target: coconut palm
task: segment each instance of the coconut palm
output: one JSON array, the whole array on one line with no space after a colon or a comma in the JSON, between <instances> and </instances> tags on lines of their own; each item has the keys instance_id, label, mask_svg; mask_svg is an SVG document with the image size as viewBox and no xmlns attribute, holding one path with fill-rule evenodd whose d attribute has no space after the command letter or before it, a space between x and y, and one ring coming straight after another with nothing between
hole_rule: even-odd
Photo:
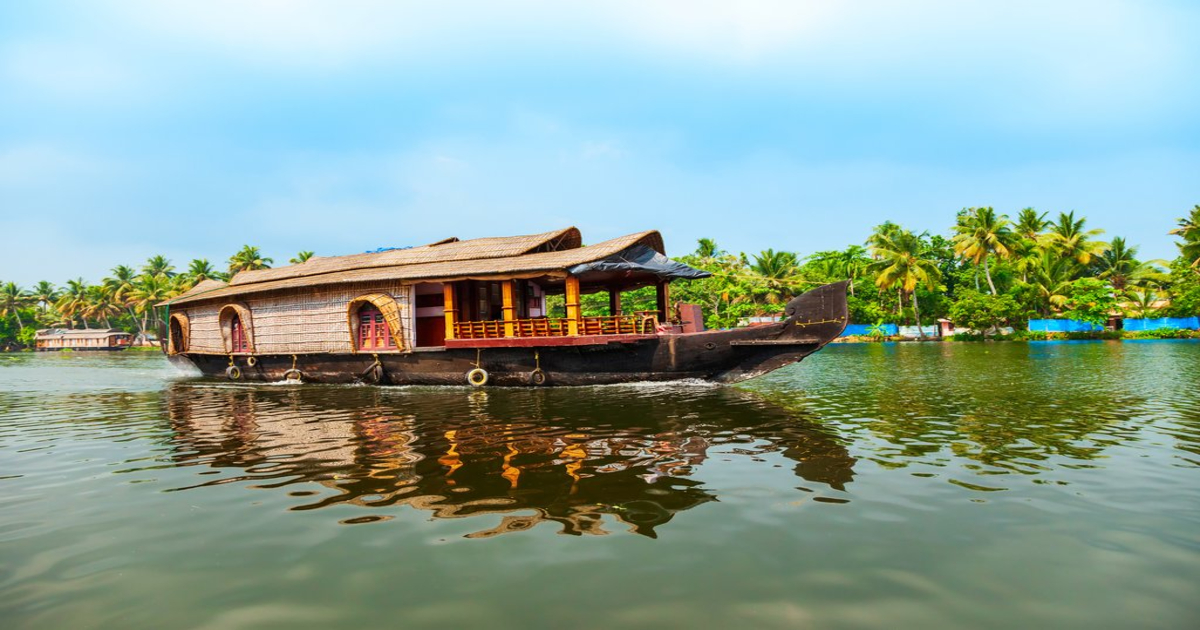
<instances>
[{"instance_id":1,"label":"coconut palm","mask_svg":"<svg viewBox=\"0 0 1200 630\"><path fill-rule=\"evenodd\" d=\"M767 249L754 256L754 260L750 267L751 271L762 279L767 288L766 299L767 303L772 304L778 303L783 295L792 291L796 285L799 273L799 262L795 253L783 251L776 252L772 249Z\"/></svg>"},{"instance_id":2,"label":"coconut palm","mask_svg":"<svg viewBox=\"0 0 1200 630\"><path fill-rule=\"evenodd\" d=\"M68 280L66 286L54 304L68 325L73 325L76 317L80 317L88 306L88 284L81 278L73 280ZM88 327L87 318L83 317L84 328Z\"/></svg>"},{"instance_id":3,"label":"coconut palm","mask_svg":"<svg viewBox=\"0 0 1200 630\"><path fill-rule=\"evenodd\" d=\"M30 303L30 296L26 291L13 282L8 282L0 286L0 317L7 317L10 313L15 316L18 328L24 328L23 323L20 317L19 310Z\"/></svg>"},{"instance_id":4,"label":"coconut palm","mask_svg":"<svg viewBox=\"0 0 1200 630\"><path fill-rule=\"evenodd\" d=\"M1137 313L1139 317L1146 318L1151 311L1155 310L1154 305L1157 304L1161 297L1157 287L1148 285L1144 287L1127 291L1124 295L1132 306L1131 310Z\"/></svg>"},{"instance_id":5,"label":"coconut palm","mask_svg":"<svg viewBox=\"0 0 1200 630\"><path fill-rule=\"evenodd\" d=\"M101 284L88 287L86 294L87 302L82 312L82 316L86 319L90 318L104 323L105 328L112 328L110 317L119 314L121 305L116 295L116 290L112 284Z\"/></svg>"},{"instance_id":6,"label":"coconut palm","mask_svg":"<svg viewBox=\"0 0 1200 630\"><path fill-rule=\"evenodd\" d=\"M273 259L264 256L260 253L259 248L245 245L242 249L229 258L229 273L231 276L241 271L263 269L270 268L270 264L273 263Z\"/></svg>"},{"instance_id":7,"label":"coconut palm","mask_svg":"<svg viewBox=\"0 0 1200 630\"><path fill-rule=\"evenodd\" d=\"M1170 231L1169 234L1180 236L1183 240L1177 244L1184 259L1187 263L1196 273L1200 274L1200 205L1195 205L1188 217L1178 219L1178 227Z\"/></svg>"},{"instance_id":8,"label":"coconut palm","mask_svg":"<svg viewBox=\"0 0 1200 630\"><path fill-rule=\"evenodd\" d=\"M225 275L216 270L207 259L195 259L190 262L187 272L185 274L188 278L188 288L205 280L225 280Z\"/></svg>"},{"instance_id":9,"label":"coconut palm","mask_svg":"<svg viewBox=\"0 0 1200 630\"><path fill-rule=\"evenodd\" d=\"M978 266L982 262L985 276L992 294L999 294L990 273L990 259L994 256L1001 259L1006 259L1012 256L1017 237L1010 228L1010 222L1005 215L997 215L991 207L970 208L959 216L959 221L954 227L955 235L952 240L956 254Z\"/></svg>"},{"instance_id":10,"label":"coconut palm","mask_svg":"<svg viewBox=\"0 0 1200 630\"><path fill-rule=\"evenodd\" d=\"M171 280L163 276L143 276L135 288L131 295L134 307L142 315L140 327L143 333L149 328L154 312L155 305L175 295L176 290Z\"/></svg>"},{"instance_id":11,"label":"coconut palm","mask_svg":"<svg viewBox=\"0 0 1200 630\"><path fill-rule=\"evenodd\" d=\"M1031 271L1029 279L1025 284L1032 292L1039 303L1038 312L1048 317L1052 312L1066 307L1070 297L1071 285L1077 265L1073 259L1062 257L1049 250L1042 250L1039 255L1037 264Z\"/></svg>"},{"instance_id":12,"label":"coconut palm","mask_svg":"<svg viewBox=\"0 0 1200 630\"><path fill-rule=\"evenodd\" d=\"M1116 293L1123 293L1128 288L1151 280L1157 282L1165 280L1164 274L1156 268L1155 264L1167 265L1164 261L1155 261L1143 262L1136 259L1138 248L1127 246L1123 237L1114 237L1106 251L1096 259L1096 266L1099 271L1097 277L1108 280Z\"/></svg>"},{"instance_id":13,"label":"coconut palm","mask_svg":"<svg viewBox=\"0 0 1200 630\"><path fill-rule=\"evenodd\" d=\"M715 240L707 238L699 238L695 255L702 259L713 259L725 253L719 248Z\"/></svg>"},{"instance_id":14,"label":"coconut palm","mask_svg":"<svg viewBox=\"0 0 1200 630\"><path fill-rule=\"evenodd\" d=\"M1047 212L1039 213L1032 208L1023 208L1018 215L1016 222L1013 227L1014 231L1022 238L1036 241L1043 231L1050 225L1050 221L1046 220Z\"/></svg>"},{"instance_id":15,"label":"coconut palm","mask_svg":"<svg viewBox=\"0 0 1200 630\"><path fill-rule=\"evenodd\" d=\"M147 260L146 264L142 268L143 273L150 276L160 276L171 277L175 276L174 267L168 259L161 255L155 255Z\"/></svg>"},{"instance_id":16,"label":"coconut palm","mask_svg":"<svg viewBox=\"0 0 1200 630\"><path fill-rule=\"evenodd\" d=\"M1075 260L1079 265L1088 266L1093 259L1108 249L1108 244L1098 240L1092 238L1104 233L1102 229L1085 230L1086 219L1082 218L1076 219L1073 211L1068 213L1060 213L1058 220L1051 223L1050 230L1043 238L1043 245L1057 252L1060 256Z\"/></svg>"},{"instance_id":17,"label":"coconut palm","mask_svg":"<svg viewBox=\"0 0 1200 630\"><path fill-rule=\"evenodd\" d=\"M305 250L297 253L297 255L289 260L289 263L294 264L300 264L305 262L311 258L314 254L314 252Z\"/></svg>"},{"instance_id":18,"label":"coconut palm","mask_svg":"<svg viewBox=\"0 0 1200 630\"><path fill-rule=\"evenodd\" d=\"M924 337L921 327L917 287L923 285L932 291L941 279L941 274L935 261L925 256L925 247L920 237L907 230L901 229L890 234L875 232L870 250L872 257L876 259L872 266L877 273L876 284L882 289L898 288L911 296L919 336Z\"/></svg>"},{"instance_id":19,"label":"coconut palm","mask_svg":"<svg viewBox=\"0 0 1200 630\"><path fill-rule=\"evenodd\" d=\"M50 305L57 299L59 293L57 289L52 283L43 280L38 282L31 291L31 298L40 305L41 310L43 314L48 310Z\"/></svg>"}]
</instances>

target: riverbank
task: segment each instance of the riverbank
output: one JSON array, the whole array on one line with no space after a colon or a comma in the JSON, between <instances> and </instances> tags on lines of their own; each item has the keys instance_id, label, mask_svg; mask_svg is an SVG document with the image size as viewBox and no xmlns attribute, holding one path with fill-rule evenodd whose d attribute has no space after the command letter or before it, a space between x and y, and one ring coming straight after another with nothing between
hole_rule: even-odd
<instances>
[{"instance_id":1,"label":"riverbank","mask_svg":"<svg viewBox=\"0 0 1200 630\"><path fill-rule=\"evenodd\" d=\"M960 333L946 337L934 337L916 338L900 336L850 336L838 338L834 343L873 343L907 341L940 342L944 341L951 342L1012 341L1019 342L1069 340L1156 340L1179 339L1200 339L1200 331L1176 329L1159 329L1142 331L1052 332L1028 331L1016 331L1010 334L989 335L965 333Z\"/></svg>"}]
</instances>

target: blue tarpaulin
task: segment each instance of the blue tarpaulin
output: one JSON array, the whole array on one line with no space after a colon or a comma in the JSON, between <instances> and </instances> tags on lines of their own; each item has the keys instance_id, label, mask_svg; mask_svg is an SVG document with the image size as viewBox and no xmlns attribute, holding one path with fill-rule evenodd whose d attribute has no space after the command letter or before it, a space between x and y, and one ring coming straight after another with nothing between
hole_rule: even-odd
<instances>
[{"instance_id":1,"label":"blue tarpaulin","mask_svg":"<svg viewBox=\"0 0 1200 630\"><path fill-rule=\"evenodd\" d=\"M1053 332L1057 333L1102 331L1103 327L1099 325L1084 321L1068 319L1031 319L1028 323L1028 330L1032 332Z\"/></svg>"},{"instance_id":2,"label":"blue tarpaulin","mask_svg":"<svg viewBox=\"0 0 1200 630\"><path fill-rule=\"evenodd\" d=\"M1181 329L1200 330L1200 317L1194 316L1185 318L1169 318L1125 319L1123 323L1124 330L1133 331L1140 331L1162 329Z\"/></svg>"},{"instance_id":3,"label":"blue tarpaulin","mask_svg":"<svg viewBox=\"0 0 1200 630\"><path fill-rule=\"evenodd\" d=\"M869 330L875 326L867 324L848 324L843 332L839 336L843 337L850 336L863 336L871 334ZM897 324L884 324L881 326L884 336L890 336L898 335L899 332Z\"/></svg>"}]
</instances>

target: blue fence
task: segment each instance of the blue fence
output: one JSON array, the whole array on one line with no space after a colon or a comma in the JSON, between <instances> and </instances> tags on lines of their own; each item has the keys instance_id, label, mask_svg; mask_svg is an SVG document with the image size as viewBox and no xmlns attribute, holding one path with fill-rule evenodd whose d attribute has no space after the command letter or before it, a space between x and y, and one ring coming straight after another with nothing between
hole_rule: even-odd
<instances>
[{"instance_id":1,"label":"blue fence","mask_svg":"<svg viewBox=\"0 0 1200 630\"><path fill-rule=\"evenodd\" d=\"M1032 332L1051 332L1058 333L1102 331L1103 327L1099 325L1078 320L1064 319L1031 319L1028 323L1028 330Z\"/></svg>"},{"instance_id":2,"label":"blue fence","mask_svg":"<svg viewBox=\"0 0 1200 630\"><path fill-rule=\"evenodd\" d=\"M1195 316L1184 318L1161 318L1139 319L1125 319L1123 323L1124 330L1133 331L1140 331L1162 329L1181 329L1200 330L1200 317Z\"/></svg>"},{"instance_id":3,"label":"blue fence","mask_svg":"<svg viewBox=\"0 0 1200 630\"><path fill-rule=\"evenodd\" d=\"M838 336L862 336L870 334L869 329L874 328L874 325L864 324L848 324L845 330ZM884 335L889 336L898 335L899 332L897 324L883 324L881 327Z\"/></svg>"}]
</instances>

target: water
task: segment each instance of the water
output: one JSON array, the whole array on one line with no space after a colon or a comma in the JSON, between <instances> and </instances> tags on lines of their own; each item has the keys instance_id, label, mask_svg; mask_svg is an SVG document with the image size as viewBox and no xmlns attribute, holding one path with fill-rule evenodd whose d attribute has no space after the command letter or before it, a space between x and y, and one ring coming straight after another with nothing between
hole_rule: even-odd
<instances>
[{"instance_id":1,"label":"water","mask_svg":"<svg viewBox=\"0 0 1200 630\"><path fill-rule=\"evenodd\" d=\"M1200 343L1168 342L846 345L830 347L803 363L736 388L689 383L543 390L231 384L180 375L155 354L0 355L0 627L173 629L445 627L648 628L676 627L1197 628L1200 605Z\"/></svg>"}]
</instances>

